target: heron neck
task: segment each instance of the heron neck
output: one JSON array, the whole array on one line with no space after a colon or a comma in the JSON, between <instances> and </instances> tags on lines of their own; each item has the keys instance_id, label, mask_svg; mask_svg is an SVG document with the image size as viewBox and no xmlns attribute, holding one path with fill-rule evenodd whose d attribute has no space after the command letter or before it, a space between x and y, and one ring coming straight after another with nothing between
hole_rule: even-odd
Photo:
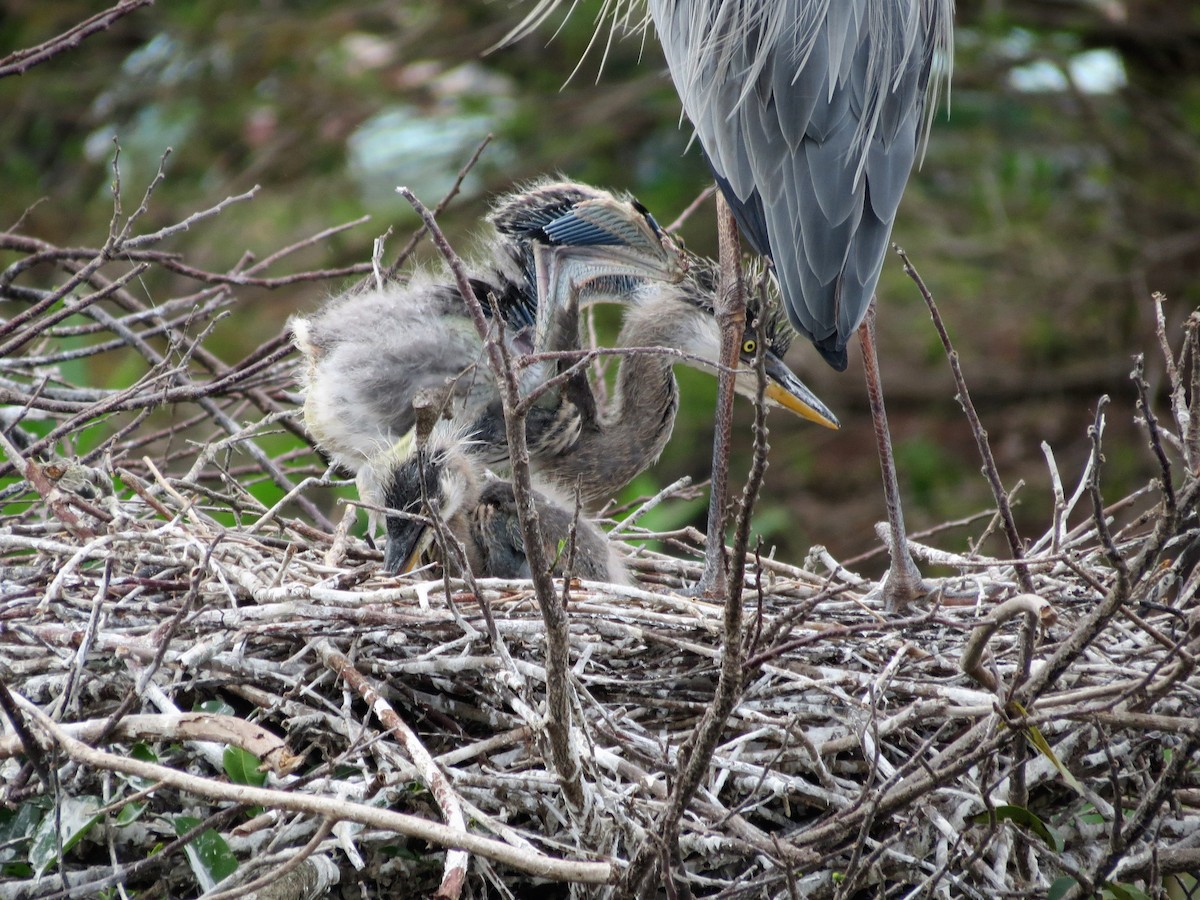
<instances>
[{"instance_id":1,"label":"heron neck","mask_svg":"<svg viewBox=\"0 0 1200 900\"><path fill-rule=\"evenodd\" d=\"M619 364L614 397L606 418L606 431L617 432L633 446L654 447L652 456L646 451L650 464L657 459L670 436L678 404L678 390L673 371L677 358L667 353L639 352L622 357ZM687 342L680 326L683 319L658 303L629 308L617 343L620 348L664 348L670 350L683 350Z\"/></svg>"},{"instance_id":2,"label":"heron neck","mask_svg":"<svg viewBox=\"0 0 1200 900\"><path fill-rule=\"evenodd\" d=\"M638 353L621 357L613 397L604 413L583 423L578 437L571 446L543 467L543 472L570 494L578 487L583 499L588 503L610 499L614 493L656 462L670 437L678 407L678 391L673 372L674 356L654 353ZM684 349L687 340L679 326L680 318L654 304L629 307L618 342L621 348L664 347L670 349Z\"/></svg>"}]
</instances>

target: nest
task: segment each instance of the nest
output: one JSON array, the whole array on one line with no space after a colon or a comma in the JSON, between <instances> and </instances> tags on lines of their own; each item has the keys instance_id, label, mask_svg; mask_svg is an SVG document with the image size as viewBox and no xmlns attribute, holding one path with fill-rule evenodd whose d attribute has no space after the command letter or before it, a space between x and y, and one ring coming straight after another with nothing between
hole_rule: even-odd
<instances>
[{"instance_id":1,"label":"nest","mask_svg":"<svg viewBox=\"0 0 1200 900\"><path fill-rule=\"evenodd\" d=\"M1045 533L1007 558L913 546L922 564L942 567L932 595L904 610L886 610L877 587L816 546L800 568L734 547L733 597L697 598L704 536L690 530L654 535L629 515L612 533L628 546L637 587L556 581L548 598L529 582L456 581L427 572L399 580L379 576L380 555L359 537L352 506L335 524L315 501L339 485L300 437L283 337L229 366L205 349L204 337L239 285L270 280L260 272L200 273L148 249L173 231L134 238L116 230L103 248L56 249L55 264L74 274L63 287L7 293L25 305L3 325L0 384L6 406L0 592L3 808L0 812L0 898L98 896L119 886L154 897L465 896L963 897L1132 895L1187 888L1200 868L1199 522L1200 420L1192 416L1198 320L1193 316L1178 353L1162 342L1169 387L1159 421L1139 370L1145 435L1161 467L1158 479L1116 503L1103 500L1103 402L1093 427L1089 466L1062 480L1049 453L1056 503ZM70 381L73 359L116 350L141 357L146 372L127 388L101 390ZM152 308L124 287L137 269L164 265L202 285ZM973 543L1006 526L999 512ZM670 502L674 488L642 505Z\"/></svg>"}]
</instances>

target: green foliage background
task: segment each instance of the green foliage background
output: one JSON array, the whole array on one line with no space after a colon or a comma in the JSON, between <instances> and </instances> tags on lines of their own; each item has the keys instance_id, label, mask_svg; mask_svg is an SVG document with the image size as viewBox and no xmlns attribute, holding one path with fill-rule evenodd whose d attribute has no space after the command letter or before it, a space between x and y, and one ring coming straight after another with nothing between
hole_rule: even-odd
<instances>
[{"instance_id":1,"label":"green foliage background","mask_svg":"<svg viewBox=\"0 0 1200 900\"><path fill-rule=\"evenodd\" d=\"M632 191L667 223L708 183L653 39L593 40L592 3L561 25L553 21L513 46L486 55L531 4L496 2L180 2L148 6L21 77L0 78L0 230L25 217L20 230L63 245L100 244L109 224L112 138L119 138L126 207L135 206L167 146L174 148L144 226L157 228L259 183L259 197L172 241L170 249L195 266L220 271L250 252L260 258L329 226L370 213L372 221L305 250L293 264L313 268L367 261L373 238L394 226L396 250L415 220L391 188L407 183L431 205L488 131L497 137L442 222L464 252L490 194L547 171ZM939 115L922 169L912 180L893 236L912 256L942 307L1008 486L1026 480L1017 511L1027 535L1046 527L1050 498L1039 442L1050 442L1068 481L1079 471L1096 396L1113 394L1107 476L1111 490L1144 478L1153 462L1137 441L1118 438L1134 416L1128 357L1154 348L1150 292L1164 290L1175 325L1200 302L1200 10L1186 0L960 2L951 118ZM859 364L838 376L798 340L789 361L841 416L846 428L834 434L773 415L771 467L758 521L760 532L792 559L821 542L842 558L877 544L870 524L884 514ZM980 510L991 503L925 304L893 260L880 285L881 353L910 524L917 529ZM240 307L214 333L210 347L232 360L280 331L291 312L312 308L341 284L273 291L239 290ZM700 480L707 473L713 379L681 370L684 400L675 438L659 465L633 487L646 493L686 473ZM10 0L0 14L0 56L45 40L106 5L82 0ZM1067 79L1061 89L1017 90L1013 73L1068 71L1083 53L1100 49L1123 66L1125 85L1104 94ZM110 353L80 364L93 384L123 384L136 375L125 358ZM691 249L716 253L710 206L703 206L682 231ZM159 269L138 286L149 298L187 289ZM678 504L662 515L700 519L699 505ZM0 252L0 268L17 259Z\"/></svg>"}]
</instances>

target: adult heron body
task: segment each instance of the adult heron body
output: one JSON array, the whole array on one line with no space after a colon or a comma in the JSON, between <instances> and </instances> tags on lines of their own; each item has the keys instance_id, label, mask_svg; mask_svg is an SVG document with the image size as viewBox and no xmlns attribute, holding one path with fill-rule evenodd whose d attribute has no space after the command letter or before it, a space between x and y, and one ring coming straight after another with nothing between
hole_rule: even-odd
<instances>
[{"instance_id":1,"label":"adult heron body","mask_svg":"<svg viewBox=\"0 0 1200 900\"><path fill-rule=\"evenodd\" d=\"M941 55L948 78L952 53L953 0L648 0L674 82L720 186L745 237L758 252L772 258L790 320L837 371L847 367L846 345L855 331L860 330L891 534L891 565L881 589L888 608L899 608L926 590L909 553L875 349L873 318L868 318L902 193L932 118L940 80L932 75L936 55Z\"/></svg>"},{"instance_id":2,"label":"adult heron body","mask_svg":"<svg viewBox=\"0 0 1200 900\"><path fill-rule=\"evenodd\" d=\"M953 0L648 0L677 93L745 237L758 253L772 258L790 320L838 371L847 368L846 344L864 319L879 277L899 203L934 108L939 80L931 75L936 54L950 64Z\"/></svg>"}]
</instances>

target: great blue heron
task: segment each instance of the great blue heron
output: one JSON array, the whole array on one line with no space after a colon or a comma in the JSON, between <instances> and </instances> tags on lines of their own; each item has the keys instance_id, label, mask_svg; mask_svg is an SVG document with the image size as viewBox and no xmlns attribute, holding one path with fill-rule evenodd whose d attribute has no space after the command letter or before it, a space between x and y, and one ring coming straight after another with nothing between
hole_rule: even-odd
<instances>
[{"instance_id":1,"label":"great blue heron","mask_svg":"<svg viewBox=\"0 0 1200 900\"><path fill-rule=\"evenodd\" d=\"M416 421L412 402L421 391L452 384L449 416L469 436L471 451L489 465L506 464L508 454L499 395L490 369L482 364L483 346L454 287L424 278L402 286L339 297L318 314L293 321L296 342L307 358L305 420L311 434L336 463L359 473L360 491L368 500L383 494L365 463L408 437ZM611 408L598 411L591 397L556 389L545 394L527 418L528 441L535 473L571 496L577 489L587 502L607 498L657 459L673 428L677 399L673 357L645 352L624 356L619 365ZM593 290L625 302L625 319L617 344L627 348L666 348L690 355L683 361L710 368L719 357L719 329L711 308L716 288L711 264L695 259L686 278L677 284L641 278L595 274ZM832 428L837 419L782 362L791 330L756 301L743 347L750 358L760 340L764 348L768 400ZM493 247L497 261L474 268L472 282L477 294L502 298L508 308L531 309L540 302L526 264L513 269L502 264L508 260L534 258L502 241ZM566 331L561 341L578 345L578 329L571 316L576 304L561 300L561 314L547 331ZM740 391L752 395L758 386L753 371L744 366L737 379ZM529 389L549 378L554 368L530 367L525 375ZM595 273L606 273L600 251L590 263ZM643 209L629 205L630 216L646 217ZM540 309L529 319L544 318Z\"/></svg>"},{"instance_id":2,"label":"great blue heron","mask_svg":"<svg viewBox=\"0 0 1200 900\"><path fill-rule=\"evenodd\" d=\"M578 491L586 504L607 499L657 460L671 435L678 406L678 390L672 367L679 361L700 368L713 368L720 355L720 330L713 311L717 275L712 261L693 257L686 279L676 284L646 280L631 289L625 299L624 319L615 347L626 352L618 363L613 396L606 409L598 409L590 395L560 394L556 405L543 407L528 425L532 461L539 476L566 493ZM735 379L735 390L751 398L757 394L757 378L751 365L760 344L766 377L765 400L826 427L838 428L837 419L782 361L794 333L781 314L764 304L764 298L752 293L742 347L742 362ZM470 428L489 462L504 462L507 454L500 403L495 399L474 421ZM675 351L683 356L654 351Z\"/></svg>"},{"instance_id":3,"label":"great blue heron","mask_svg":"<svg viewBox=\"0 0 1200 900\"><path fill-rule=\"evenodd\" d=\"M576 404L559 395L558 406L528 424L530 456L540 480L568 498L577 495L588 505L609 497L657 460L671 435L678 406L678 390L672 369L679 359L661 350L678 350L693 366L711 366L720 351L720 330L712 311L717 275L711 260L692 258L686 279L678 284L647 281L632 288L625 300L625 318L616 346L631 353L620 359L610 407L599 409L591 396ZM367 499L392 510L421 510L421 491L435 500L455 536L483 553L488 535L475 534L469 543L466 530L475 515L475 499L461 499L462 485L479 480L482 466L506 461L503 414L498 398L482 410L441 425L456 437L440 439L430 457L437 471L422 484L415 436L409 436L367 465L359 480ZM751 365L761 353L767 382L767 401L832 428L839 423L781 360L794 333L783 316L752 293L743 343L743 365L736 377L737 391L755 397L758 379ZM392 570L410 560L420 528L393 516L388 521L385 557ZM545 501L547 521L562 523L567 512L561 506ZM509 482L496 482L486 499L511 498ZM581 560L596 556L581 542ZM575 572L589 578L584 568Z\"/></svg>"},{"instance_id":4,"label":"great blue heron","mask_svg":"<svg viewBox=\"0 0 1200 900\"><path fill-rule=\"evenodd\" d=\"M442 274L415 274L407 283L339 296L313 315L294 317L290 324L294 342L306 357L304 410L307 429L333 462L352 472L410 432L414 425L413 399L424 390L455 382L456 402L466 415L476 415L498 395L481 353L481 340L454 281ZM638 277L676 279L683 276L680 254L640 203L580 184L568 182L542 182L499 199L491 216L495 229L481 258L469 271L471 287L488 317L500 314L490 325L503 334L514 357L570 339L555 333L558 310L568 296L579 302L623 298ZM523 389L545 382L553 365L545 362L522 370Z\"/></svg>"},{"instance_id":5,"label":"great blue heron","mask_svg":"<svg viewBox=\"0 0 1200 900\"><path fill-rule=\"evenodd\" d=\"M426 516L438 515L450 536L461 545L466 560L459 559L453 548L444 562L457 573L464 562L477 577L531 578L512 484L487 475L478 454L472 453L469 440L450 422L440 422L418 451L388 451L368 463L375 470L372 480L380 486L384 505L405 515L387 516L384 570L390 574L409 570L426 547L433 543L435 533ZM629 577L620 556L604 534L589 518L575 515L566 503L537 491L535 498L545 558L552 561L552 574L613 583L628 583ZM574 528L573 545L566 539Z\"/></svg>"},{"instance_id":6,"label":"great blue heron","mask_svg":"<svg viewBox=\"0 0 1200 900\"><path fill-rule=\"evenodd\" d=\"M790 320L838 371L847 368L846 344L868 314L903 190L932 117L940 80L932 76L935 55L942 55L948 77L952 48L953 0L644 0L656 27L673 80L717 180L743 232L756 251L772 258ZM862 334L893 533L893 566L888 578L898 603L920 590L920 578L908 557L868 320ZM617 25L638 20L642 0L605 0L600 16ZM514 34L531 30L562 2L540 0Z\"/></svg>"}]
</instances>

